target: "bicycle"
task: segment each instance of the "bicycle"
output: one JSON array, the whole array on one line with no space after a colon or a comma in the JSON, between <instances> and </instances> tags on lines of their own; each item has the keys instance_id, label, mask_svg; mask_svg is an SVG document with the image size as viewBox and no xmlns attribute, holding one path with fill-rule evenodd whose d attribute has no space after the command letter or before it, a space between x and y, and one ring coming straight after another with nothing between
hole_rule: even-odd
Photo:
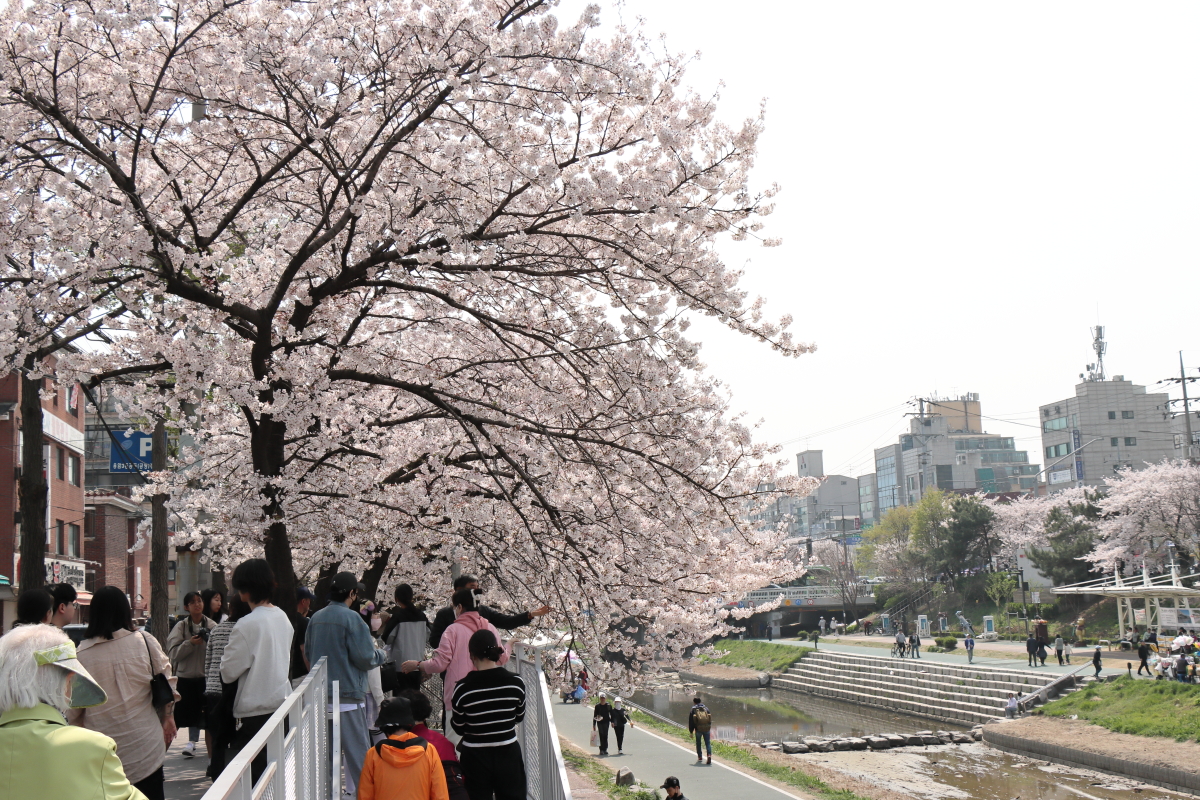
<instances>
[{"instance_id":1,"label":"bicycle","mask_svg":"<svg viewBox=\"0 0 1200 800\"><path fill-rule=\"evenodd\" d=\"M894 657L905 658L906 646L894 643L893 643L891 651L891 656Z\"/></svg>"}]
</instances>

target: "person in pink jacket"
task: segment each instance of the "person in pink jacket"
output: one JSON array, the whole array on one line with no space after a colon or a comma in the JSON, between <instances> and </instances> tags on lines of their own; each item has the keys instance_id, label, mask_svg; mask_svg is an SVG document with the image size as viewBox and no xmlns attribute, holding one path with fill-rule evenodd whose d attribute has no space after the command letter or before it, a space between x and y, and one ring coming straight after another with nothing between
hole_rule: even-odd
<instances>
[{"instance_id":1,"label":"person in pink jacket","mask_svg":"<svg viewBox=\"0 0 1200 800\"><path fill-rule=\"evenodd\" d=\"M401 664L401 671L407 673L420 669L425 674L443 673L443 695L447 718L454 689L460 680L473 670L468 645L471 636L478 630L489 630L501 641L500 633L491 623L481 617L476 609L476 599L472 590L462 589L453 594L452 603L456 616L455 622L446 629L432 658L419 662L412 659ZM504 665L509 657L509 647L506 643L504 653L498 663ZM447 724L446 735L457 741Z\"/></svg>"}]
</instances>

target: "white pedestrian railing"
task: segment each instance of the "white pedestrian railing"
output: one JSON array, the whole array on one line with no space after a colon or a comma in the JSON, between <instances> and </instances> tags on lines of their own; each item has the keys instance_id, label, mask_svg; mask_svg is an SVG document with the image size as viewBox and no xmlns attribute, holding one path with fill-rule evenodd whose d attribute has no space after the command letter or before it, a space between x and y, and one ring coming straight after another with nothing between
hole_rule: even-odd
<instances>
[{"instance_id":1,"label":"white pedestrian railing","mask_svg":"<svg viewBox=\"0 0 1200 800\"><path fill-rule=\"evenodd\" d=\"M331 783L330 748L340 750L336 742L331 743L326 711L328 699L328 672L325 658L322 658L252 739L228 764L201 800L329 800ZM252 781L252 761L265 750L266 766L257 782Z\"/></svg>"},{"instance_id":2,"label":"white pedestrian railing","mask_svg":"<svg viewBox=\"0 0 1200 800\"><path fill-rule=\"evenodd\" d=\"M540 651L515 642L509 666L524 680L526 691L526 713L523 721L518 727L518 735L526 767L528 800L573 800L553 715L550 692L542 666Z\"/></svg>"}]
</instances>

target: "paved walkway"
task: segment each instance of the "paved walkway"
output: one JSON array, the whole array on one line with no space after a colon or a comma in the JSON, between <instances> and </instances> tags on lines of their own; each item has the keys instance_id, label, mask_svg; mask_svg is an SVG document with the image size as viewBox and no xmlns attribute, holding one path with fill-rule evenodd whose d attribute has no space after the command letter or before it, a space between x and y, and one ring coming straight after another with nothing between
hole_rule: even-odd
<instances>
[{"instance_id":1,"label":"paved walkway","mask_svg":"<svg viewBox=\"0 0 1200 800\"><path fill-rule=\"evenodd\" d=\"M695 764L694 750L678 741L657 732L639 728L627 728L624 741L625 755L617 756L615 740L610 733L610 756L601 760L615 771L625 766L630 769L639 782L654 787L660 786L667 776L673 775L679 778L683 792L691 800L782 800L802 797L764 782L714 757L712 766ZM558 733L583 750L595 754L597 749L589 746L592 714L590 706L555 703L553 709Z\"/></svg>"},{"instance_id":2,"label":"paved walkway","mask_svg":"<svg viewBox=\"0 0 1200 800\"><path fill-rule=\"evenodd\" d=\"M182 755L183 747L187 740L187 733L186 729L179 733L169 749L164 763L165 795L168 800L199 800L213 783L204 775L209 763L203 742L198 742L195 757L187 758Z\"/></svg>"},{"instance_id":3,"label":"paved walkway","mask_svg":"<svg viewBox=\"0 0 1200 800\"><path fill-rule=\"evenodd\" d=\"M1025 652L1014 653L1012 658L1003 658L976 656L970 666L986 669L1029 671L1039 673L1065 674L1088 664L1088 669L1080 670L1079 676L1093 675L1090 667L1091 651L1081 652L1077 650L1070 665L1059 666L1053 656L1047 659L1046 667L1029 667ZM890 649L852 644L853 639L845 636L839 640L820 640L817 649L886 658L890 658ZM949 653L935 653L921 652L919 660L934 663L946 663L962 666L969 664L965 652L957 651ZM801 647L812 647L811 643L780 639L773 643ZM1103 674L1111 674L1119 665L1111 658L1105 661ZM1119 667L1123 671L1125 662L1130 661L1137 667L1136 653L1131 659L1127 653L1122 652ZM756 641L766 642L765 638Z\"/></svg>"}]
</instances>

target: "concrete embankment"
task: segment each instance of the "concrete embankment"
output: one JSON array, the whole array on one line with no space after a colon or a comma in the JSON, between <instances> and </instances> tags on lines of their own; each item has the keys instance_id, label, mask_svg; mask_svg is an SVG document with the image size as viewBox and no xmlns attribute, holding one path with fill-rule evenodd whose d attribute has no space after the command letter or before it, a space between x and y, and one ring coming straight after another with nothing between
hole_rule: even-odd
<instances>
[{"instance_id":1,"label":"concrete embankment","mask_svg":"<svg viewBox=\"0 0 1200 800\"><path fill-rule=\"evenodd\" d=\"M1033 716L1024 719L991 723L983 727L983 742L1002 750L1054 762L1101 771L1192 794L1200 794L1200 744L1157 737L1147 737L1117 733L1084 721L1040 716Z\"/></svg>"},{"instance_id":2,"label":"concrete embankment","mask_svg":"<svg viewBox=\"0 0 1200 800\"><path fill-rule=\"evenodd\" d=\"M720 665L705 664L679 670L678 677L682 682L703 684L710 687L731 689L738 688L762 688L770 685L771 679L769 673Z\"/></svg>"}]
</instances>

